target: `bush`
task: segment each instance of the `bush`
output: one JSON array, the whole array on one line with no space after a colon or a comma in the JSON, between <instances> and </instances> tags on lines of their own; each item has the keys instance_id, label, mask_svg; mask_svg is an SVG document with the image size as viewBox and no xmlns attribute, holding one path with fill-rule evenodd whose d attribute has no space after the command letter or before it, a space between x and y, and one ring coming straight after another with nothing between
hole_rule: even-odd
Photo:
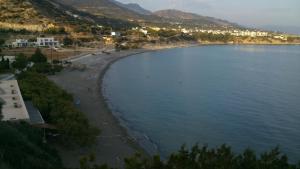
<instances>
[{"instance_id":1,"label":"bush","mask_svg":"<svg viewBox=\"0 0 300 169\"><path fill-rule=\"evenodd\" d=\"M47 62L47 57L43 54L39 48L37 48L35 52L29 59L31 61L35 63L43 63Z\"/></svg>"},{"instance_id":2,"label":"bush","mask_svg":"<svg viewBox=\"0 0 300 169\"><path fill-rule=\"evenodd\" d=\"M64 27L61 27L57 28L50 28L44 31L44 33L49 34L66 34L65 28Z\"/></svg>"},{"instance_id":3,"label":"bush","mask_svg":"<svg viewBox=\"0 0 300 169\"><path fill-rule=\"evenodd\" d=\"M239 154L234 154L229 146L223 145L215 149L210 149L206 146L200 147L196 145L189 150L182 146L178 152L174 153L168 158L164 161L161 160L159 156L155 156L150 159L148 158L144 158L138 154L133 157L125 159L125 168L128 169L300 169L300 162L298 166L288 163L288 157L280 153L279 148L275 148L270 151L257 156L255 152L247 148L243 153Z\"/></svg>"},{"instance_id":4,"label":"bush","mask_svg":"<svg viewBox=\"0 0 300 169\"><path fill-rule=\"evenodd\" d=\"M43 143L43 132L39 129L33 128L28 124L24 122L18 123L0 122L0 167L4 165L11 169L61 169L62 165L61 160L55 150L47 144Z\"/></svg>"},{"instance_id":5,"label":"bush","mask_svg":"<svg viewBox=\"0 0 300 169\"><path fill-rule=\"evenodd\" d=\"M203 41L218 42L224 42L224 43L229 41L233 39L233 38L234 37L229 34L224 35L220 34L204 33L199 33L195 35L195 37Z\"/></svg>"},{"instance_id":6,"label":"bush","mask_svg":"<svg viewBox=\"0 0 300 169\"><path fill-rule=\"evenodd\" d=\"M22 70L27 67L28 62L27 57L23 54L19 54L16 56L16 60L12 63L12 67L19 70Z\"/></svg>"},{"instance_id":7,"label":"bush","mask_svg":"<svg viewBox=\"0 0 300 169\"><path fill-rule=\"evenodd\" d=\"M65 37L63 40L63 44L66 46L70 46L73 45L73 40L70 38L69 37Z\"/></svg>"},{"instance_id":8,"label":"bush","mask_svg":"<svg viewBox=\"0 0 300 169\"><path fill-rule=\"evenodd\" d=\"M10 68L10 63L8 59L4 59L4 57L2 57L0 63L0 72L4 72L9 70Z\"/></svg>"}]
</instances>

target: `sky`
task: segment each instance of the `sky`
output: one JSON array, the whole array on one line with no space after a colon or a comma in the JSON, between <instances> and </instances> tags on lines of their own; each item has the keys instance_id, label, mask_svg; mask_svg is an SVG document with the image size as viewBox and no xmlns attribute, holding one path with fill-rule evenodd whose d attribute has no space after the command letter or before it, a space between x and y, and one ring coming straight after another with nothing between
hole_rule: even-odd
<instances>
[{"instance_id":1,"label":"sky","mask_svg":"<svg viewBox=\"0 0 300 169\"><path fill-rule=\"evenodd\" d=\"M291 32L300 33L300 0L119 0L120 2L129 3L138 3L143 7L152 11L164 9L177 9L200 14L203 15L215 17L223 19L240 24L245 26L259 28L263 28L278 29L281 31L287 31Z\"/></svg>"}]
</instances>

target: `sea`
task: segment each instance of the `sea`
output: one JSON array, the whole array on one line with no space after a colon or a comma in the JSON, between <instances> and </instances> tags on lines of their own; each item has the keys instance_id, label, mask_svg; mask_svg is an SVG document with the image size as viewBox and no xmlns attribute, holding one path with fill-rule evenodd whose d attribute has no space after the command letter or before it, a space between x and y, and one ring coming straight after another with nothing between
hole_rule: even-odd
<instances>
[{"instance_id":1,"label":"sea","mask_svg":"<svg viewBox=\"0 0 300 169\"><path fill-rule=\"evenodd\" d=\"M160 154L164 159L184 145L188 148L196 144L214 148L224 144L230 145L234 153L240 153L247 148L251 148L259 154L270 150L278 145L282 153L287 154L291 163L300 160L300 46L276 46L226 45L216 45L169 49L139 54L122 59L112 64L104 76L102 90L114 115L119 119L121 125L125 127L130 135L147 151L151 154Z\"/></svg>"}]
</instances>

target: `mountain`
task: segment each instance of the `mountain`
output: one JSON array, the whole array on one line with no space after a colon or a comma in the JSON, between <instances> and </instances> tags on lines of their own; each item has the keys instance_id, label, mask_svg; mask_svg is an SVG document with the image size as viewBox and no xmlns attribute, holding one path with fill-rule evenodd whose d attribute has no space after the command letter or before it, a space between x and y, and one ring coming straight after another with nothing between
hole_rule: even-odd
<instances>
[{"instance_id":1,"label":"mountain","mask_svg":"<svg viewBox=\"0 0 300 169\"><path fill-rule=\"evenodd\" d=\"M127 3L129 4L125 4L124 8L125 7L140 14L145 15L151 15L152 13L152 12L143 8L138 4L134 3Z\"/></svg>"},{"instance_id":2,"label":"mountain","mask_svg":"<svg viewBox=\"0 0 300 169\"><path fill-rule=\"evenodd\" d=\"M239 27L237 24L231 23L225 20L223 20L211 17L198 15L198 14L191 13L173 9L169 9L165 10L162 10L154 12L154 15L167 19L171 21L176 22L187 25L192 26L211 27Z\"/></svg>"},{"instance_id":3,"label":"mountain","mask_svg":"<svg viewBox=\"0 0 300 169\"><path fill-rule=\"evenodd\" d=\"M135 3L131 3L125 4L115 0L111 0L109 1L113 2L119 6L126 8L132 11L142 15L152 15L152 12L140 6L139 4Z\"/></svg>"},{"instance_id":4,"label":"mountain","mask_svg":"<svg viewBox=\"0 0 300 169\"><path fill-rule=\"evenodd\" d=\"M138 25L145 26L176 27L180 26L189 27L216 28L228 28L237 27L239 26L224 20L203 16L196 14L184 12L177 10L164 10L153 13L143 8L137 4L124 4L114 0L0 0L0 7L1 11L0 16L0 27L17 28L21 29L22 28L33 31L41 31L45 25L53 25L56 27L72 28L74 30L88 30L89 26L99 24L105 26L110 26L114 28L124 29L134 27Z\"/></svg>"},{"instance_id":5,"label":"mountain","mask_svg":"<svg viewBox=\"0 0 300 169\"><path fill-rule=\"evenodd\" d=\"M178 25L194 27L196 26L201 27L217 28L221 27L225 28L232 27L238 27L238 25L231 23L227 21L210 17L203 16L196 14L184 12L177 10L163 10L153 13L143 8L137 4L124 4L116 0L61 0L64 4L70 5L79 10L98 16L119 19L136 22L143 25L153 25L166 27L171 26L178 26Z\"/></svg>"},{"instance_id":6,"label":"mountain","mask_svg":"<svg viewBox=\"0 0 300 169\"><path fill-rule=\"evenodd\" d=\"M134 25L126 21L104 17L98 17L82 11L80 11L70 6L61 3L57 0L19 0L0 0L1 11L0 16L0 27L4 28L25 29L32 31L40 31L46 28L50 25L58 27L62 27L71 28L80 27L84 25L89 25L100 24L115 27L131 27Z\"/></svg>"},{"instance_id":7,"label":"mountain","mask_svg":"<svg viewBox=\"0 0 300 169\"><path fill-rule=\"evenodd\" d=\"M143 20L147 19L147 16L134 11L127 8L129 7L124 4L122 4L116 1L110 0L61 0L63 3L71 6L81 11L82 11L98 16L112 18L127 20Z\"/></svg>"}]
</instances>

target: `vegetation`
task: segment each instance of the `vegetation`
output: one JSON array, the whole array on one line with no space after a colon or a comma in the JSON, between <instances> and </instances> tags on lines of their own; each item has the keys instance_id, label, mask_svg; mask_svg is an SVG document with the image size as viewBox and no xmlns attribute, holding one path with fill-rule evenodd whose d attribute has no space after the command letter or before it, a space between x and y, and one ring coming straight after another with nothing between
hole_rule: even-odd
<instances>
[{"instance_id":1,"label":"vegetation","mask_svg":"<svg viewBox=\"0 0 300 169\"><path fill-rule=\"evenodd\" d=\"M287 40L289 42L300 42L300 37L288 37Z\"/></svg>"},{"instance_id":2,"label":"vegetation","mask_svg":"<svg viewBox=\"0 0 300 169\"><path fill-rule=\"evenodd\" d=\"M3 118L2 111L3 104L5 104L1 101L3 100L0 100L0 122Z\"/></svg>"},{"instance_id":3,"label":"vegetation","mask_svg":"<svg viewBox=\"0 0 300 169\"><path fill-rule=\"evenodd\" d=\"M202 41L217 42L225 42L225 43L233 39L233 38L234 37L229 34L224 35L220 34L204 33L199 33L195 35L196 38L201 40Z\"/></svg>"},{"instance_id":4,"label":"vegetation","mask_svg":"<svg viewBox=\"0 0 300 169\"><path fill-rule=\"evenodd\" d=\"M58 28L50 28L44 31L44 33L49 34L67 34L67 32L66 32L64 27L60 27Z\"/></svg>"},{"instance_id":5,"label":"vegetation","mask_svg":"<svg viewBox=\"0 0 300 169\"><path fill-rule=\"evenodd\" d=\"M65 37L63 40L63 44L66 46L70 46L73 45L73 40L70 38L69 37Z\"/></svg>"},{"instance_id":6,"label":"vegetation","mask_svg":"<svg viewBox=\"0 0 300 169\"><path fill-rule=\"evenodd\" d=\"M9 71L10 69L10 64L9 59L4 59L4 57L2 57L0 63L0 73L3 72Z\"/></svg>"},{"instance_id":7,"label":"vegetation","mask_svg":"<svg viewBox=\"0 0 300 169\"><path fill-rule=\"evenodd\" d=\"M5 40L4 39L0 39L0 48L5 42Z\"/></svg>"},{"instance_id":8,"label":"vegetation","mask_svg":"<svg viewBox=\"0 0 300 169\"><path fill-rule=\"evenodd\" d=\"M47 57L43 54L42 53L40 49L38 47L35 52L30 58L29 60L35 63L43 63L47 62Z\"/></svg>"},{"instance_id":9,"label":"vegetation","mask_svg":"<svg viewBox=\"0 0 300 169\"><path fill-rule=\"evenodd\" d=\"M96 137L99 133L98 129L93 127L89 124L87 119L83 113L79 111L74 107L73 100L72 96L60 88L51 81L44 75L32 71L28 71L21 74L18 78L21 91L25 100L32 100L35 106L39 109L47 123L54 124L58 129L65 141L73 142L82 145L87 145L93 143L96 139Z\"/></svg>"},{"instance_id":10,"label":"vegetation","mask_svg":"<svg viewBox=\"0 0 300 169\"><path fill-rule=\"evenodd\" d=\"M16 123L4 122L0 122L0 168L15 169L61 169L62 165L61 161L55 150L47 144L43 142L43 132L39 129L33 128L28 124L24 122Z\"/></svg>"},{"instance_id":11,"label":"vegetation","mask_svg":"<svg viewBox=\"0 0 300 169\"><path fill-rule=\"evenodd\" d=\"M0 64L0 73L8 71L10 68L9 60L8 59L4 59L4 56L3 58L1 51L2 53L2 48L1 50L2 45L6 42L4 41L6 40L0 39L0 55L1 59Z\"/></svg>"},{"instance_id":12,"label":"vegetation","mask_svg":"<svg viewBox=\"0 0 300 169\"><path fill-rule=\"evenodd\" d=\"M22 35L31 33L32 32L25 30L27 29L22 29L18 30L14 29L9 28L11 29L6 29L0 28L0 34L6 34L10 33L15 34L22 34Z\"/></svg>"},{"instance_id":13,"label":"vegetation","mask_svg":"<svg viewBox=\"0 0 300 169\"><path fill-rule=\"evenodd\" d=\"M5 40L1 39L0 40L0 57L1 55L2 49L1 48L2 46L5 42Z\"/></svg>"},{"instance_id":14,"label":"vegetation","mask_svg":"<svg viewBox=\"0 0 300 169\"><path fill-rule=\"evenodd\" d=\"M168 30L161 30L156 33L161 37L168 38L178 35L177 34L177 32L176 31Z\"/></svg>"},{"instance_id":15,"label":"vegetation","mask_svg":"<svg viewBox=\"0 0 300 169\"><path fill-rule=\"evenodd\" d=\"M19 70L22 70L27 67L28 62L27 57L23 54L19 54L16 56L16 60L12 63L12 67Z\"/></svg>"},{"instance_id":16,"label":"vegetation","mask_svg":"<svg viewBox=\"0 0 300 169\"><path fill-rule=\"evenodd\" d=\"M254 151L247 149L241 154L234 154L229 146L223 145L215 149L210 149L206 146L200 147L197 145L188 150L183 145L177 153L173 153L170 157L165 160L161 160L159 156L154 156L151 158L145 158L138 154L130 158L125 159L125 169L300 169L300 161L298 165L290 164L289 165L287 156L280 154L279 148L275 148L269 152L263 153L258 157ZM94 157L92 153L90 156L82 157L80 161L81 167L80 169L109 169L109 167L105 165L99 166L93 165Z\"/></svg>"}]
</instances>

